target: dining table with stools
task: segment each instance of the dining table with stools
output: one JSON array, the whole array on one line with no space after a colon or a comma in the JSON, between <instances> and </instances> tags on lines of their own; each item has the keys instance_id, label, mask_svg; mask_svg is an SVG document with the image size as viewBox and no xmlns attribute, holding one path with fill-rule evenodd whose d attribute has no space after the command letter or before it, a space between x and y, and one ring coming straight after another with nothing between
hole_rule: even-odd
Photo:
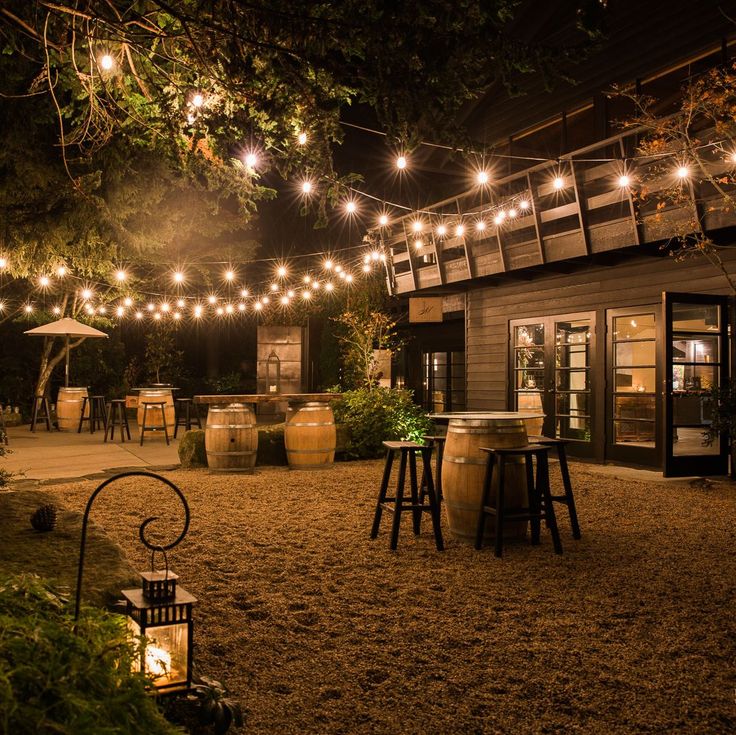
<instances>
[{"instance_id":1,"label":"dining table with stools","mask_svg":"<svg viewBox=\"0 0 736 735\"><path fill-rule=\"evenodd\" d=\"M428 415L437 423L448 423L441 468L443 505L446 509L449 529L454 537L467 543L475 543L488 459L482 448L503 449L526 447L529 443L527 422L539 419L539 412L513 411L436 412ZM526 470L523 460L511 457L505 469L505 507L514 508L523 507L528 504L526 489ZM527 530L527 521L504 524L504 538L524 538ZM494 523L488 522L483 537L488 541L495 536ZM497 474L493 481L498 482Z\"/></svg>"},{"instance_id":2,"label":"dining table with stools","mask_svg":"<svg viewBox=\"0 0 736 735\"><path fill-rule=\"evenodd\" d=\"M327 469L333 466L336 443L336 431L333 412L330 403L341 398L341 393L267 393L260 394L194 395L193 402L198 405L207 405L218 410L209 410L205 428L205 446L209 460L211 456L217 469L252 471L257 451L258 434L256 430L255 406L262 403L287 402L284 441L289 467L294 470L312 470ZM223 421L223 415L229 411L237 415L237 421Z\"/></svg>"}]
</instances>

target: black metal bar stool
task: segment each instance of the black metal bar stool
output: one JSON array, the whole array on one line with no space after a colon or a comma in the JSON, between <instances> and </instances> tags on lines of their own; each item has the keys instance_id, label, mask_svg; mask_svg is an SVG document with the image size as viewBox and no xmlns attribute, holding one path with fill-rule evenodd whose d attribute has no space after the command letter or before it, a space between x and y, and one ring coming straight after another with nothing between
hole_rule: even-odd
<instances>
[{"instance_id":1,"label":"black metal bar stool","mask_svg":"<svg viewBox=\"0 0 736 735\"><path fill-rule=\"evenodd\" d=\"M538 443L556 450L560 468L564 491L564 495L551 495L552 501L567 505L572 531L573 538L579 540L581 536L574 497L568 467L565 448L569 441L561 439L539 436L541 437L530 437L530 442Z\"/></svg>"},{"instance_id":2,"label":"black metal bar stool","mask_svg":"<svg viewBox=\"0 0 736 735\"><path fill-rule=\"evenodd\" d=\"M436 447L434 485L438 501L441 504L443 498L442 489L442 464L446 435L426 435L422 437L424 442L428 444L434 451ZM422 480L420 497L422 503L426 490L426 484L423 476Z\"/></svg>"},{"instance_id":3,"label":"black metal bar stool","mask_svg":"<svg viewBox=\"0 0 736 735\"><path fill-rule=\"evenodd\" d=\"M140 445L143 446L144 435L146 430L151 431L157 431L163 429L167 446L170 442L167 428L165 412L166 401L156 401L152 402L146 401L143 404L143 414L141 426L139 427L140 433ZM160 410L161 414L162 425L147 425L147 417L149 408Z\"/></svg>"},{"instance_id":4,"label":"black metal bar stool","mask_svg":"<svg viewBox=\"0 0 736 735\"><path fill-rule=\"evenodd\" d=\"M104 441L107 443L109 430L110 440L114 440L115 427L119 425L121 442L125 442L125 433L130 441L131 437L126 410L126 403L125 399L114 399L110 401L110 408L108 418L108 423L105 432Z\"/></svg>"},{"instance_id":5,"label":"black metal bar stool","mask_svg":"<svg viewBox=\"0 0 736 735\"><path fill-rule=\"evenodd\" d=\"M551 533L555 552L561 555L562 547L549 486L548 455L551 447L538 444L532 444L522 447L514 448L480 449L488 454L475 545L476 550L482 548L486 517L490 515L495 516L495 556L501 557L503 548L503 525L507 522L528 520L531 524L531 545L539 545L541 521L544 520ZM528 497L528 507L506 509L504 505L506 459L523 456L525 467L526 485ZM496 463L498 467L498 484L495 501L495 507L491 507L493 474ZM534 474L533 460L536 460L536 480Z\"/></svg>"},{"instance_id":6,"label":"black metal bar stool","mask_svg":"<svg viewBox=\"0 0 736 735\"><path fill-rule=\"evenodd\" d=\"M32 411L30 428L31 432L36 432L36 422L45 421L47 431L51 431L51 418L49 402L47 397L43 396L35 396Z\"/></svg>"},{"instance_id":7,"label":"black metal bar stool","mask_svg":"<svg viewBox=\"0 0 736 735\"><path fill-rule=\"evenodd\" d=\"M184 426L186 431L191 430L193 424L196 423L197 427L201 429L202 427L197 406L193 402L191 398L176 398L174 402L175 416L174 438L177 438L178 428L180 425Z\"/></svg>"},{"instance_id":8,"label":"black metal bar stool","mask_svg":"<svg viewBox=\"0 0 736 735\"><path fill-rule=\"evenodd\" d=\"M81 433L83 422L88 421L90 433L94 433L96 429L102 428L107 432L107 413L105 397L101 395L95 395L91 396L83 396L80 418L78 428L78 433ZM85 416L86 410L89 404L89 413Z\"/></svg>"},{"instance_id":9,"label":"black metal bar stool","mask_svg":"<svg viewBox=\"0 0 736 735\"><path fill-rule=\"evenodd\" d=\"M440 508L435 492L431 469L431 459L432 447L408 441L384 441L383 445L387 450L385 468L377 502L371 534L372 539L377 538L383 510L394 513L389 547L393 550L397 548L401 514L405 510L412 511L413 529L415 536L420 533L422 513L430 513L437 550L442 551L444 547L440 524ZM388 488L394 457L397 452L401 454L395 496L387 497ZM426 496L429 500L429 505L424 505L424 494L420 500L417 479L416 455L421 453L423 480L426 485ZM404 499L407 463L409 467L411 499Z\"/></svg>"}]
</instances>

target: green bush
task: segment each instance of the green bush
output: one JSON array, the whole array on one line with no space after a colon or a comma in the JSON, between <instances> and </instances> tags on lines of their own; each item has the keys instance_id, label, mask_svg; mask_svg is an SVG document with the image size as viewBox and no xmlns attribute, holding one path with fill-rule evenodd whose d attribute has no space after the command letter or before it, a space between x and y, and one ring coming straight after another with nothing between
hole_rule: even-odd
<instances>
[{"instance_id":1,"label":"green bush","mask_svg":"<svg viewBox=\"0 0 736 735\"><path fill-rule=\"evenodd\" d=\"M165 720L153 698L146 693L146 680L142 674L129 671L136 649L128 642L124 617L91 608L83 611L75 634L73 620L65 601L35 575L0 577L0 732L18 735L34 733L67 733L77 735L107 735L133 733L167 735L184 732Z\"/></svg>"},{"instance_id":2,"label":"green bush","mask_svg":"<svg viewBox=\"0 0 736 735\"><path fill-rule=\"evenodd\" d=\"M356 458L371 458L380 456L383 451L382 442L388 440L406 440L421 441L421 436L430 432L431 422L423 410L412 401L412 395L410 391L376 387L371 389L361 389L345 392L341 401L337 402L334 407L336 423L347 425L350 436L345 449L346 456Z\"/></svg>"}]
</instances>

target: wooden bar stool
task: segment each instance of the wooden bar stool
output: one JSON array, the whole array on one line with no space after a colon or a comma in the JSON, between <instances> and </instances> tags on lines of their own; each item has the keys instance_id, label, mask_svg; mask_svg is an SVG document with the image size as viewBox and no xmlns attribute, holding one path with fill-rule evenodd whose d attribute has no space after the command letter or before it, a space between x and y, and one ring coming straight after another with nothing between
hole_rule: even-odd
<instances>
[{"instance_id":1,"label":"wooden bar stool","mask_svg":"<svg viewBox=\"0 0 736 735\"><path fill-rule=\"evenodd\" d=\"M78 428L78 433L81 433L83 422L88 421L90 433L94 433L96 429L103 428L107 432L107 413L105 397L101 395L95 395L91 396L83 396L83 400L81 408L81 413ZM85 415L88 403L89 405L89 414Z\"/></svg>"},{"instance_id":2,"label":"wooden bar stool","mask_svg":"<svg viewBox=\"0 0 736 735\"><path fill-rule=\"evenodd\" d=\"M562 547L554 511L549 484L548 455L551 447L538 444L531 444L523 447L490 449L480 447L481 451L487 452L488 456L475 543L475 549L482 549L485 524L487 516L495 516L495 556L501 557L503 550L503 527L506 522L527 520L531 523L531 545L539 545L541 521L544 520L552 535L555 553L562 554ZM506 509L504 505L506 459L522 456L524 460L528 501L528 507ZM498 484L495 501L495 507L491 507L493 474L496 463L498 467ZM535 480L533 463L536 458L536 478Z\"/></svg>"},{"instance_id":3,"label":"wooden bar stool","mask_svg":"<svg viewBox=\"0 0 736 735\"><path fill-rule=\"evenodd\" d=\"M574 497L568 467L565 448L569 441L561 439L539 436L541 437L531 437L530 441L544 446L548 446L552 449L556 450L560 468L564 491L564 495L551 495L552 501L567 505L572 531L573 538L579 540L581 536Z\"/></svg>"},{"instance_id":4,"label":"wooden bar stool","mask_svg":"<svg viewBox=\"0 0 736 735\"><path fill-rule=\"evenodd\" d=\"M174 438L177 438L178 428L180 425L184 426L186 431L191 430L193 424L196 423L197 427L201 429L202 427L197 406L193 403L191 398L176 398L174 402L175 414L175 419Z\"/></svg>"},{"instance_id":5,"label":"wooden bar stool","mask_svg":"<svg viewBox=\"0 0 736 735\"><path fill-rule=\"evenodd\" d=\"M35 396L32 411L30 428L31 432L36 432L36 423L40 421L45 421L47 431L51 431L50 408L48 398L44 396Z\"/></svg>"},{"instance_id":6,"label":"wooden bar stool","mask_svg":"<svg viewBox=\"0 0 736 735\"><path fill-rule=\"evenodd\" d=\"M377 538L383 510L394 513L389 547L393 550L397 549L401 515L404 510L412 511L413 530L415 535L419 535L422 513L430 513L436 547L441 552L444 548L440 524L439 502L436 497L431 470L431 459L432 447L408 441L384 441L383 445L387 450L385 468L377 502L371 534L372 539ZM395 453L400 453L400 462L395 497L386 497ZM421 453L423 480L426 485L426 496L429 500L429 505L424 505L424 495L420 501L417 480L416 455ZM407 463L409 467L411 499L404 499Z\"/></svg>"},{"instance_id":7,"label":"wooden bar stool","mask_svg":"<svg viewBox=\"0 0 736 735\"><path fill-rule=\"evenodd\" d=\"M142 423L139 428L140 432L140 445L143 446L144 435L146 430L153 431L157 431L163 429L167 446L170 443L167 428L165 412L166 405L166 401L152 401L154 402L145 401L143 404L143 412ZM162 425L147 425L147 417L149 408L160 410L161 414Z\"/></svg>"},{"instance_id":8,"label":"wooden bar stool","mask_svg":"<svg viewBox=\"0 0 736 735\"><path fill-rule=\"evenodd\" d=\"M126 403L125 399L114 399L110 401L110 408L108 418L108 423L105 432L104 442L108 441L108 430L110 435L110 441L114 440L115 427L119 425L121 442L125 442L125 433L130 441L131 437L126 410Z\"/></svg>"},{"instance_id":9,"label":"wooden bar stool","mask_svg":"<svg viewBox=\"0 0 736 735\"><path fill-rule=\"evenodd\" d=\"M442 463L446 439L446 435L426 435L421 438L434 450L436 447L435 464L435 469L434 484L438 501L441 504L443 496L442 493ZM423 502L423 497L426 491L426 485L423 477L421 487L421 496Z\"/></svg>"}]
</instances>

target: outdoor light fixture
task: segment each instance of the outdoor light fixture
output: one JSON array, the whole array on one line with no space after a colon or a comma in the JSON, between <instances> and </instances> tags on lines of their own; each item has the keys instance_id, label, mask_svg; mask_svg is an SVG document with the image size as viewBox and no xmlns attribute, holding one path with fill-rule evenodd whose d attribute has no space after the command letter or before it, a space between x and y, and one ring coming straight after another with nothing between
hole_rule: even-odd
<instances>
[{"instance_id":1,"label":"outdoor light fixture","mask_svg":"<svg viewBox=\"0 0 736 735\"><path fill-rule=\"evenodd\" d=\"M396 161L396 165L399 170L404 170L407 166L407 160L405 156L402 155L398 157Z\"/></svg>"},{"instance_id":2,"label":"outdoor light fixture","mask_svg":"<svg viewBox=\"0 0 736 735\"><path fill-rule=\"evenodd\" d=\"M476 176L476 180L479 185L483 185L487 184L489 180L489 174L485 171L479 171Z\"/></svg>"},{"instance_id":3,"label":"outdoor light fixture","mask_svg":"<svg viewBox=\"0 0 736 735\"><path fill-rule=\"evenodd\" d=\"M521 200L518 205L521 210L526 210L530 208L530 202L527 200Z\"/></svg>"},{"instance_id":4,"label":"outdoor light fixture","mask_svg":"<svg viewBox=\"0 0 736 735\"><path fill-rule=\"evenodd\" d=\"M678 178L683 179L688 178L690 174L689 168L683 165L678 168L676 172Z\"/></svg>"},{"instance_id":5,"label":"outdoor light fixture","mask_svg":"<svg viewBox=\"0 0 736 735\"><path fill-rule=\"evenodd\" d=\"M345 205L345 209L348 214L352 214L356 212L357 208L357 207L356 203L352 200L348 200Z\"/></svg>"},{"instance_id":6,"label":"outdoor light fixture","mask_svg":"<svg viewBox=\"0 0 736 735\"><path fill-rule=\"evenodd\" d=\"M486 224L484 220L479 220L476 224L475 226L477 231L480 232L484 231L486 228Z\"/></svg>"},{"instance_id":7,"label":"outdoor light fixture","mask_svg":"<svg viewBox=\"0 0 736 735\"><path fill-rule=\"evenodd\" d=\"M286 267L284 266L279 266L277 270L277 274L279 278L285 278L288 272Z\"/></svg>"},{"instance_id":8,"label":"outdoor light fixture","mask_svg":"<svg viewBox=\"0 0 736 735\"><path fill-rule=\"evenodd\" d=\"M389 222L389 217L385 214L381 214L379 217L379 225L383 227L387 226Z\"/></svg>"},{"instance_id":9,"label":"outdoor light fixture","mask_svg":"<svg viewBox=\"0 0 736 735\"><path fill-rule=\"evenodd\" d=\"M553 181L553 185L556 190L561 190L565 185L564 179L562 177L558 176L556 177L555 177Z\"/></svg>"},{"instance_id":10,"label":"outdoor light fixture","mask_svg":"<svg viewBox=\"0 0 736 735\"><path fill-rule=\"evenodd\" d=\"M100 65L103 70L108 71L112 70L114 66L114 61L113 57L109 54L105 54L100 57Z\"/></svg>"},{"instance_id":11,"label":"outdoor light fixture","mask_svg":"<svg viewBox=\"0 0 736 735\"><path fill-rule=\"evenodd\" d=\"M413 232L417 233L422 231L421 230L423 229L423 225L421 221L419 220L415 220L414 222L413 220L411 227Z\"/></svg>"},{"instance_id":12,"label":"outdoor light fixture","mask_svg":"<svg viewBox=\"0 0 736 735\"><path fill-rule=\"evenodd\" d=\"M248 168L253 169L255 168L258 162L258 156L253 152L251 152L245 155L245 163Z\"/></svg>"},{"instance_id":13,"label":"outdoor light fixture","mask_svg":"<svg viewBox=\"0 0 736 735\"><path fill-rule=\"evenodd\" d=\"M224 275L225 280L229 282L233 281L235 277L235 274L233 270L227 270Z\"/></svg>"},{"instance_id":14,"label":"outdoor light fixture","mask_svg":"<svg viewBox=\"0 0 736 735\"><path fill-rule=\"evenodd\" d=\"M306 180L302 182L301 189L304 194L308 194L311 193L313 189L313 185L311 181L307 180Z\"/></svg>"},{"instance_id":15,"label":"outdoor light fixture","mask_svg":"<svg viewBox=\"0 0 736 735\"><path fill-rule=\"evenodd\" d=\"M438 226L436 231L438 236L443 237L447 234L447 227L443 224L442 224Z\"/></svg>"},{"instance_id":16,"label":"outdoor light fixture","mask_svg":"<svg viewBox=\"0 0 736 735\"><path fill-rule=\"evenodd\" d=\"M66 275L67 271L66 267L64 266L59 266L57 269L56 273L58 277L62 278Z\"/></svg>"},{"instance_id":17,"label":"outdoor light fixture","mask_svg":"<svg viewBox=\"0 0 736 735\"><path fill-rule=\"evenodd\" d=\"M297 140L300 145L305 145L307 142L307 136L306 132L301 132L300 131L297 137Z\"/></svg>"},{"instance_id":18,"label":"outdoor light fixture","mask_svg":"<svg viewBox=\"0 0 736 735\"><path fill-rule=\"evenodd\" d=\"M627 175L621 175L618 179L618 185L623 188L628 187L630 184L630 177Z\"/></svg>"},{"instance_id":19,"label":"outdoor light fixture","mask_svg":"<svg viewBox=\"0 0 736 735\"><path fill-rule=\"evenodd\" d=\"M178 271L173 274L173 278L174 282L179 283L183 283L184 279L184 274Z\"/></svg>"},{"instance_id":20,"label":"outdoor light fixture","mask_svg":"<svg viewBox=\"0 0 736 735\"><path fill-rule=\"evenodd\" d=\"M204 102L204 96L198 92L192 96L191 102L194 107L199 108L203 106Z\"/></svg>"},{"instance_id":21,"label":"outdoor light fixture","mask_svg":"<svg viewBox=\"0 0 736 735\"><path fill-rule=\"evenodd\" d=\"M266 384L268 393L281 393L281 370L280 359L275 350L272 349L266 360ZM286 302L288 304L288 298Z\"/></svg>"},{"instance_id":22,"label":"outdoor light fixture","mask_svg":"<svg viewBox=\"0 0 736 735\"><path fill-rule=\"evenodd\" d=\"M116 272L116 280L120 282L125 281L127 277L127 275L125 271L121 269Z\"/></svg>"},{"instance_id":23,"label":"outdoor light fixture","mask_svg":"<svg viewBox=\"0 0 736 735\"><path fill-rule=\"evenodd\" d=\"M456 226L455 231L455 236L458 237L462 237L464 234L465 230L464 225L460 224Z\"/></svg>"}]
</instances>

